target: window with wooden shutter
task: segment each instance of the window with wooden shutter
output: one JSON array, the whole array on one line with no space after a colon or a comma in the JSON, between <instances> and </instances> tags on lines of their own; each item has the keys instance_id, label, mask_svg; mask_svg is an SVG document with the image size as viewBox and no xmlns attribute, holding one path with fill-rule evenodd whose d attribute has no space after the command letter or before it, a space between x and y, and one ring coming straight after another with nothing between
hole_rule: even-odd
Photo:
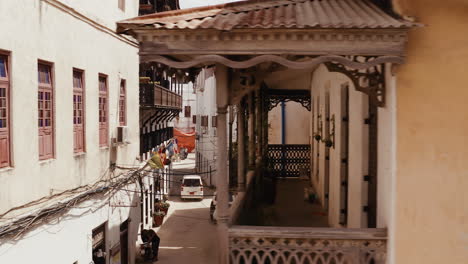
<instances>
[{"instance_id":1,"label":"window with wooden shutter","mask_svg":"<svg viewBox=\"0 0 468 264\"><path fill-rule=\"evenodd\" d=\"M53 90L52 71L52 67L50 64L38 63L38 111L39 142L39 160L49 159L54 157L54 109L54 97Z\"/></svg>"},{"instance_id":2,"label":"window with wooden shutter","mask_svg":"<svg viewBox=\"0 0 468 264\"><path fill-rule=\"evenodd\" d=\"M9 101L10 103L9 80L8 56L0 54L0 168L7 167L11 165L10 158L10 116L9 112L10 108Z\"/></svg>"},{"instance_id":3,"label":"window with wooden shutter","mask_svg":"<svg viewBox=\"0 0 468 264\"><path fill-rule=\"evenodd\" d=\"M193 115L192 118L192 123L195 124L196 124L197 120L197 116L195 115Z\"/></svg>"},{"instance_id":4,"label":"window with wooden shutter","mask_svg":"<svg viewBox=\"0 0 468 264\"><path fill-rule=\"evenodd\" d=\"M201 126L206 127L208 127L208 116L204 115L206 116L202 116L201 119Z\"/></svg>"},{"instance_id":5,"label":"window with wooden shutter","mask_svg":"<svg viewBox=\"0 0 468 264\"><path fill-rule=\"evenodd\" d=\"M190 117L191 115L191 106L185 106L184 109L184 116L186 117Z\"/></svg>"},{"instance_id":6,"label":"window with wooden shutter","mask_svg":"<svg viewBox=\"0 0 468 264\"><path fill-rule=\"evenodd\" d=\"M99 75L99 146L103 147L108 146L108 97L107 76L103 75Z\"/></svg>"},{"instance_id":7,"label":"window with wooden shutter","mask_svg":"<svg viewBox=\"0 0 468 264\"><path fill-rule=\"evenodd\" d=\"M83 75L84 75L83 71L77 70L73 70L73 115L74 137L74 152L76 153L85 152L85 138L84 121L85 117L84 112L84 90Z\"/></svg>"},{"instance_id":8,"label":"window with wooden shutter","mask_svg":"<svg viewBox=\"0 0 468 264\"><path fill-rule=\"evenodd\" d=\"M212 127L217 127L217 116L212 116Z\"/></svg>"},{"instance_id":9,"label":"window with wooden shutter","mask_svg":"<svg viewBox=\"0 0 468 264\"><path fill-rule=\"evenodd\" d=\"M126 113L126 82L125 80L121 80L120 87L119 107L119 122L120 126L126 126L126 120L127 122Z\"/></svg>"}]
</instances>

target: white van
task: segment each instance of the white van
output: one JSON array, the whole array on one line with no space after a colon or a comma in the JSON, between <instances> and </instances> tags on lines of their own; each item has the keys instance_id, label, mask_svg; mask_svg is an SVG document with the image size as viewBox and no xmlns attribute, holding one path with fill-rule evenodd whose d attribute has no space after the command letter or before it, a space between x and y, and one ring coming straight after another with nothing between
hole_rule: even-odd
<instances>
[{"instance_id":1,"label":"white van","mask_svg":"<svg viewBox=\"0 0 468 264\"><path fill-rule=\"evenodd\" d=\"M184 199L203 199L203 185L201 177L197 175L187 175L183 177L181 185L181 198Z\"/></svg>"}]
</instances>

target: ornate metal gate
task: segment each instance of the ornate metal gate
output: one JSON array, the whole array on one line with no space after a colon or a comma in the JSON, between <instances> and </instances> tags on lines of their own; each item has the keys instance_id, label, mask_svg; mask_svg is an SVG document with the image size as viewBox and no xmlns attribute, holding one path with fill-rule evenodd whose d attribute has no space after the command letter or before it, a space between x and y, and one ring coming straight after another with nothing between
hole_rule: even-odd
<instances>
[{"instance_id":1,"label":"ornate metal gate","mask_svg":"<svg viewBox=\"0 0 468 264\"><path fill-rule=\"evenodd\" d=\"M300 171L303 170L310 172L310 145L278 144L269 144L268 147L268 152L267 156L268 160L268 168L272 174L278 177L297 177L300 175Z\"/></svg>"}]
</instances>

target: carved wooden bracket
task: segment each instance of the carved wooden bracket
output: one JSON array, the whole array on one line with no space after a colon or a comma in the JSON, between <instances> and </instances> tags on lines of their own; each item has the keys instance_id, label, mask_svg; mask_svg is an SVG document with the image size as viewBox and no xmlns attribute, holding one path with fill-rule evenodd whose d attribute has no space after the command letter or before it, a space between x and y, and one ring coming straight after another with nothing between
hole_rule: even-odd
<instances>
[{"instance_id":1,"label":"carved wooden bracket","mask_svg":"<svg viewBox=\"0 0 468 264\"><path fill-rule=\"evenodd\" d=\"M330 72L338 72L343 74L350 78L353 83L356 90L364 93L368 95L371 104L375 104L379 107L385 107L385 74L384 70L385 64L378 64L363 70L355 69L351 69L342 64L333 62L325 62L326 66ZM377 58L375 57L352 56L351 59L352 61L368 64Z\"/></svg>"},{"instance_id":2,"label":"carved wooden bracket","mask_svg":"<svg viewBox=\"0 0 468 264\"><path fill-rule=\"evenodd\" d=\"M310 91L298 90L276 90L270 89L266 91L268 110L269 112L281 102L284 101L284 102L293 101L299 103L309 111L311 111L311 100Z\"/></svg>"}]
</instances>

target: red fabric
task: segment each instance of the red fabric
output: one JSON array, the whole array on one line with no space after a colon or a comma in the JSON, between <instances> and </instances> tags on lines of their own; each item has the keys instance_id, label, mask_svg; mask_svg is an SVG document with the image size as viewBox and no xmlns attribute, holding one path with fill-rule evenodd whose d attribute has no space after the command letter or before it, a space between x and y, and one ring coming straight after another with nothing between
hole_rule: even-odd
<instances>
[{"instance_id":1,"label":"red fabric","mask_svg":"<svg viewBox=\"0 0 468 264\"><path fill-rule=\"evenodd\" d=\"M192 152L194 150L195 146L195 132L194 130L188 133L184 133L179 130L175 128L174 129L174 137L177 138L177 144L179 148L180 148L184 147L188 149L188 152Z\"/></svg>"}]
</instances>

